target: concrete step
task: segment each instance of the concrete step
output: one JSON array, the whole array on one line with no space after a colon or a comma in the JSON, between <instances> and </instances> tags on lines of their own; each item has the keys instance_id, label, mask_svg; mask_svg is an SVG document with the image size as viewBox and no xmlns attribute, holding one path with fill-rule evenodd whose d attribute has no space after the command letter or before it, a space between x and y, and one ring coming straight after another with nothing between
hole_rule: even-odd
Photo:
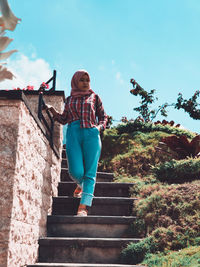
<instances>
[{"instance_id":1,"label":"concrete step","mask_svg":"<svg viewBox=\"0 0 200 267\"><path fill-rule=\"evenodd\" d=\"M62 151L62 158L65 159L66 159L66 150L64 148Z\"/></svg>"},{"instance_id":2,"label":"concrete step","mask_svg":"<svg viewBox=\"0 0 200 267\"><path fill-rule=\"evenodd\" d=\"M131 198L109 197L94 197L92 205L92 207L89 207L88 211L88 215L111 216L131 216L132 214L133 207L133 203L136 198ZM63 197L57 197L53 198L53 206L52 215L76 215L80 201L80 198L67 197L61 196Z\"/></svg>"},{"instance_id":3,"label":"concrete step","mask_svg":"<svg viewBox=\"0 0 200 267\"><path fill-rule=\"evenodd\" d=\"M75 262L80 263L113 263L111 264L121 263L120 254L121 250L126 247L128 243L133 242L135 243L141 241L141 239L131 238L80 238L76 238L72 237L64 238L46 237L48 238L41 238L39 241L39 262L62 262L71 263Z\"/></svg>"},{"instance_id":4,"label":"concrete step","mask_svg":"<svg viewBox=\"0 0 200 267\"><path fill-rule=\"evenodd\" d=\"M63 157L61 164L61 168L68 168L68 166L67 159L64 159Z\"/></svg>"},{"instance_id":5,"label":"concrete step","mask_svg":"<svg viewBox=\"0 0 200 267\"><path fill-rule=\"evenodd\" d=\"M93 264L87 263L38 263L31 265L27 265L27 267L144 267L146 266L139 265L117 264L97 264L91 263Z\"/></svg>"},{"instance_id":6,"label":"concrete step","mask_svg":"<svg viewBox=\"0 0 200 267\"><path fill-rule=\"evenodd\" d=\"M129 197L130 195L129 191L130 187L134 185L134 183L122 183L104 182L97 182L95 188L94 196L101 196L120 197ZM61 196L73 196L73 193L77 185L76 183L72 182L60 182L58 186L58 195Z\"/></svg>"},{"instance_id":7,"label":"concrete step","mask_svg":"<svg viewBox=\"0 0 200 267\"><path fill-rule=\"evenodd\" d=\"M113 173L101 172L97 172L97 182L112 182L114 177L114 174ZM72 181L72 180L69 175L68 170L67 168L62 168L61 171L61 181Z\"/></svg>"},{"instance_id":8,"label":"concrete step","mask_svg":"<svg viewBox=\"0 0 200 267\"><path fill-rule=\"evenodd\" d=\"M91 237L116 238L120 238L133 237L132 225L136 217L132 216L89 216L85 217L71 216L57 216L48 216L47 221L47 235L51 237Z\"/></svg>"}]
</instances>

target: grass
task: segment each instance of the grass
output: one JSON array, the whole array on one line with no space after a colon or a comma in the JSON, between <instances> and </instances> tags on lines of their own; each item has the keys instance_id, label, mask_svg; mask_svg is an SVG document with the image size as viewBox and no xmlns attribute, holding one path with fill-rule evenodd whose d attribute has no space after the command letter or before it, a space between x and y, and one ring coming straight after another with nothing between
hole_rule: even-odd
<instances>
[{"instance_id":1,"label":"grass","mask_svg":"<svg viewBox=\"0 0 200 267\"><path fill-rule=\"evenodd\" d=\"M200 246L192 246L181 250L177 252L175 251L169 251L166 256L165 253L161 253L153 255L154 254L147 254L145 260L141 264L145 264L149 267L200 267Z\"/></svg>"}]
</instances>

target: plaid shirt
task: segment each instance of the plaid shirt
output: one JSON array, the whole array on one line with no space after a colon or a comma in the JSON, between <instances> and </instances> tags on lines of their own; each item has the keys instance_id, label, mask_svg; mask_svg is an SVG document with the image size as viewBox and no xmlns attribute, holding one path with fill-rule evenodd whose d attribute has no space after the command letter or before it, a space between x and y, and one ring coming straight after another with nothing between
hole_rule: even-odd
<instances>
[{"instance_id":1,"label":"plaid shirt","mask_svg":"<svg viewBox=\"0 0 200 267\"><path fill-rule=\"evenodd\" d=\"M100 98L97 94L93 93L92 94L88 96L78 97L70 96L66 98L65 103L65 107L63 113L58 115L54 117L55 120L64 125L68 123L68 124L74 121L79 120L80 120L81 129L82 128L92 128L98 125L100 125L102 130L104 130L106 126L107 120L107 116L104 110L101 99ZM96 118L96 116L98 119L98 124Z\"/></svg>"}]
</instances>

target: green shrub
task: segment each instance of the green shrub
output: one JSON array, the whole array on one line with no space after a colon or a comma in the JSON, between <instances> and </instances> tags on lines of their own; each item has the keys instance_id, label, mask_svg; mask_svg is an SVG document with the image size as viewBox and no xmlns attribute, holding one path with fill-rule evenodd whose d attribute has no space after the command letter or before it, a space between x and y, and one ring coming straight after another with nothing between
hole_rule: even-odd
<instances>
[{"instance_id":1,"label":"green shrub","mask_svg":"<svg viewBox=\"0 0 200 267\"><path fill-rule=\"evenodd\" d=\"M130 243L126 248L122 250L121 255L120 254L122 263L132 264L136 264L142 262L147 252L148 253L153 253L156 251L156 247L153 245L152 241L152 237L148 237L143 240L137 243Z\"/></svg>"},{"instance_id":2,"label":"green shrub","mask_svg":"<svg viewBox=\"0 0 200 267\"><path fill-rule=\"evenodd\" d=\"M161 154L157 153L156 148L160 140L164 137L168 136L168 133L158 132L152 132L146 133L140 132L117 134L117 129L113 129L109 130L106 130L102 140L103 145L102 150L101 158L99 164L99 170L103 171L107 171L114 172L118 175L132 176L139 175L146 175L150 172L151 166L163 161L170 160L172 157L163 153Z\"/></svg>"},{"instance_id":3,"label":"green shrub","mask_svg":"<svg viewBox=\"0 0 200 267\"><path fill-rule=\"evenodd\" d=\"M196 134L186 130L174 127L168 126L170 125L165 125L149 123L144 122L135 120L137 121L131 122L129 122L125 124L121 124L116 127L118 134L127 133L132 133L136 131L147 132L159 131L171 134L174 134L178 136L184 135L188 137L189 138L193 138Z\"/></svg>"},{"instance_id":4,"label":"green shrub","mask_svg":"<svg viewBox=\"0 0 200 267\"><path fill-rule=\"evenodd\" d=\"M171 251L166 254L167 253L148 254L145 256L145 260L141 264L145 264L149 267L178 267L182 266L186 267L200 267L200 247L194 246L190 246L190 247L183 249L178 252Z\"/></svg>"},{"instance_id":5,"label":"green shrub","mask_svg":"<svg viewBox=\"0 0 200 267\"><path fill-rule=\"evenodd\" d=\"M163 182L166 181L166 182L175 183L182 183L196 179L200 179L200 158L186 158L188 159L178 160L174 160L174 159L168 162L161 163L153 167L152 170L157 179Z\"/></svg>"},{"instance_id":6,"label":"green shrub","mask_svg":"<svg viewBox=\"0 0 200 267\"><path fill-rule=\"evenodd\" d=\"M148 234L154 236L154 237L159 245L161 242L161 247L169 249L178 249L186 246L187 242L196 243L200 234L199 228L200 226L200 184L167 185L156 184L152 185L148 185L143 187L140 192L140 199L135 202L135 210L137 219L134 223L137 228L137 220L144 220L143 229L139 229L140 236L143 237Z\"/></svg>"},{"instance_id":7,"label":"green shrub","mask_svg":"<svg viewBox=\"0 0 200 267\"><path fill-rule=\"evenodd\" d=\"M144 259L144 263L153 263L155 264L159 262L157 255L160 255L161 252L163 256L169 251L179 250L191 245L193 246L200 245L199 238L191 238L193 237L188 238L188 233L184 234L185 233L178 232L171 226L167 228L161 227L152 232L151 236L146 237L141 241L137 243L132 243L128 244L126 248L122 250L121 255L121 262L128 264L134 264L141 263ZM155 254L156 255L152 255L152 253ZM147 265L150 266L152 265Z\"/></svg>"}]
</instances>

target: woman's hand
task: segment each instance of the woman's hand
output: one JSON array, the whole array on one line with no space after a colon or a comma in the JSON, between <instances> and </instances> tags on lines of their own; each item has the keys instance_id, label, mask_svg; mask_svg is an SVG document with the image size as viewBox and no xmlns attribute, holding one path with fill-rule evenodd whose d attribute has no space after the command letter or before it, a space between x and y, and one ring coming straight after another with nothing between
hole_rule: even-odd
<instances>
[{"instance_id":1,"label":"woman's hand","mask_svg":"<svg viewBox=\"0 0 200 267\"><path fill-rule=\"evenodd\" d=\"M50 111L53 115L53 117L55 117L59 114L58 113L54 108L53 106L46 104L45 105L44 109Z\"/></svg>"},{"instance_id":2,"label":"woman's hand","mask_svg":"<svg viewBox=\"0 0 200 267\"><path fill-rule=\"evenodd\" d=\"M43 105L43 109L46 110L50 110L50 109L52 106L48 104L44 104L46 105Z\"/></svg>"},{"instance_id":3,"label":"woman's hand","mask_svg":"<svg viewBox=\"0 0 200 267\"><path fill-rule=\"evenodd\" d=\"M101 131L101 127L102 126L98 125L96 127L99 131L100 133Z\"/></svg>"}]
</instances>

